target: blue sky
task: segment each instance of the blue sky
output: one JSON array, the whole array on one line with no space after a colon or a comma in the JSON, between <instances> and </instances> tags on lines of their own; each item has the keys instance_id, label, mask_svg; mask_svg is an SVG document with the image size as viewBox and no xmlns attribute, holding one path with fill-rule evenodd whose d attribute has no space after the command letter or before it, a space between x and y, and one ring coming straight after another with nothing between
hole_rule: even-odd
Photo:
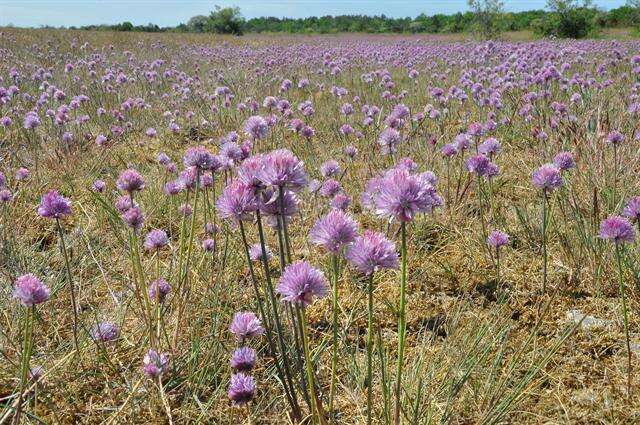
<instances>
[{"instance_id":1,"label":"blue sky","mask_svg":"<svg viewBox=\"0 0 640 425\"><path fill-rule=\"evenodd\" d=\"M191 16L208 13L216 3L221 6L239 6L244 16L248 18L261 16L296 17L347 14L383 14L396 17L415 16L423 12L429 15L437 13L451 13L467 10L467 0L0 0L0 25L33 26L47 25L64 26L107 23L112 24L127 20L137 24L144 24L152 22L161 26L173 26L181 22L186 22ZM506 10L514 11L545 8L546 0L504 0ZM626 0L596 0L595 5L607 9L623 5Z\"/></svg>"}]
</instances>

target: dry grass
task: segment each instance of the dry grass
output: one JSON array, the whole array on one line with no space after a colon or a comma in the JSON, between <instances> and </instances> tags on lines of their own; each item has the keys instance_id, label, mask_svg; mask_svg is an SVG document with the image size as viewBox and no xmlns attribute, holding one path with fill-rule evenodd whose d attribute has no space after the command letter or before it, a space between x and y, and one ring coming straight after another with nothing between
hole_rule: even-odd
<instances>
[{"instance_id":1,"label":"dry grass","mask_svg":"<svg viewBox=\"0 0 640 425\"><path fill-rule=\"evenodd\" d=\"M159 93L172 91L168 83L152 92L143 82L131 83L120 98L102 93L87 79L75 82L61 72L65 64L89 53L68 47L73 39L104 52L111 66L124 65L123 50L133 51L136 65L159 58L192 76L198 62L202 84L192 91L210 93L219 85L229 85L240 100L278 94L279 79L308 77L314 83L347 87L350 95L341 101L326 91L292 89L284 95L294 106L310 98L316 113L308 120L317 133L310 143L279 125L256 151L288 146L301 158L312 177L318 177L321 162L340 157L347 140L339 134L341 104L359 94L365 103L383 105L385 115L394 104L381 100L378 88L364 85L359 74L387 66L397 86L411 91L403 101L416 111L433 102L427 89L456 85L463 70L460 44L453 47L452 57L419 58L420 79L409 81L405 64L371 64L357 50L372 42L375 48L406 48L396 37L252 37L240 39L194 35L5 30L0 38L0 74L8 86L8 71L15 63L26 77L35 71L25 67L32 62L55 70L53 80L71 96L86 92L92 99L85 109L93 118L79 130L94 135L108 131L108 122L95 119L95 108L116 109L126 97L143 97L151 108L130 112L133 129L105 148L78 141L65 153L51 127L40 128L40 173L15 191L16 198L4 211L0 285L0 406L12 403L19 377L22 308L10 297L12 280L29 271L41 276L52 289L52 299L38 309L33 365L43 365L45 373L31 397L23 423L167 423L167 415L154 384L144 379L139 366L149 344L130 287L132 278L125 233L120 223L89 189L97 178L107 181L106 204L111 205L117 196L114 183L120 171L132 163L146 178L148 186L137 199L146 213L145 229L164 228L176 244L179 227L175 201L162 194L163 170L154 163L157 152L164 151L179 163L186 147L205 142L211 146L231 130L239 130L247 114L224 110L220 123L201 97L161 99ZM531 136L532 124L517 116L523 91L507 94L500 114L512 117L512 123L495 131L504 148L497 160L502 172L494 184L495 219L488 226L503 228L513 239L501 260L503 283L496 289L494 266L483 241L474 183L457 204L416 220L409 230L408 345L404 403L406 423L640 423L637 378L630 398L625 395L626 357L613 248L594 239L600 219L621 209L622 201L640 193L638 143L633 138L636 120L626 112L632 81L619 75L631 72L628 60L608 69L614 84L573 109L577 122L563 122L545 144ZM200 249L195 250L191 293L183 322L177 325L174 304L166 314L169 334L177 329L178 343L171 351L171 368L164 379L166 396L175 423L286 423L287 407L271 361L261 355L256 375L259 391L249 410L230 406L226 394L230 371L227 363L234 344L227 328L234 311L255 308L238 232L226 227L218 243L229 242L226 268L211 263ZM366 319L364 282L348 268L340 279L340 339L337 423L352 424L365 422L366 390L364 378ZM549 292L541 294L540 195L530 184L530 173L560 150L574 150L579 167L570 173L569 186L591 242L580 239L575 214L560 209L560 194L554 198L550 242ZM488 109L470 101L439 121L429 120L401 145L399 156L413 157L422 170L431 169L440 177L439 192L446 188L446 168L438 150L474 120L485 120ZM70 301L54 226L34 213L40 197L47 188L58 188L73 200L74 215L65 222L82 319L80 356L72 352ZM256 49L300 43L323 46L314 51L350 55L339 76L315 75L318 62L304 66L292 58L293 66L278 56L272 67L251 54L245 64L224 61L226 49ZM361 152L349 167L342 185L355 200L352 210L363 228L386 229L380 220L361 210L357 199L371 173L390 167L390 160L377 154L376 129L366 129L363 140L349 139ZM386 272L376 276L375 316L391 367L394 361L398 273ZM329 259L307 241L308 231L318 216L329 210L326 201L306 193L302 197L301 214L291 224L294 258L308 260L329 272ZM10 177L19 165L34 169L34 157L18 118L32 105L25 101L12 110L0 107L0 114L15 114L14 126L0 132L1 169ZM309 310L312 341L322 393L328 393L331 335L331 301L325 298ZM612 204L610 186L611 150L601 142L610 129L622 130L629 142L620 147L619 202ZM630 246L627 271L632 339L637 342L638 298L637 246ZM101 348L86 333L96 321L108 319L121 324L122 336L116 344ZM592 71L608 58L614 44L582 44L584 62L575 61L576 71ZM177 135L170 134L161 113L173 109L193 110L197 117ZM566 314L575 309L610 322L602 329L578 329ZM162 269L168 273L175 268L175 250L161 254ZM488 55L486 62L463 65L477 69L498 64L496 56ZM375 414L383 423L382 391L376 391ZM438 44L457 41L450 37L418 38L419 42ZM217 55L198 54L195 46L223 50ZM637 42L620 46L629 57L638 50ZM147 127L158 128L158 137L151 140L143 135ZM143 255L144 270L152 275L154 261ZM256 65L267 67L266 77L253 77ZM556 85L552 87L554 99L569 101ZM36 93L37 84L26 82L22 91ZM381 365L377 356L375 383L380 383ZM268 245L275 250L278 240L269 232ZM437 138L437 149L426 142L431 134ZM217 122L215 126L199 126L201 119ZM508 40L523 40L527 34L512 34ZM255 228L250 226L249 240L257 242ZM512 45L524 53L528 45ZM225 76L217 82L213 70ZM204 235L198 231L196 248ZM595 191L600 207L593 205Z\"/></svg>"}]
</instances>

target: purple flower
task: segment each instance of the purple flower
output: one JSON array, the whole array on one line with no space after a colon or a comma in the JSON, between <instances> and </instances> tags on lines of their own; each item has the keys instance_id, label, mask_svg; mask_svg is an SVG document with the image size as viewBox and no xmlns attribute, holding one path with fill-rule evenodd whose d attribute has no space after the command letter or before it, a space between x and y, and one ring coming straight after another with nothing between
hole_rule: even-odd
<instances>
[{"instance_id":1,"label":"purple flower","mask_svg":"<svg viewBox=\"0 0 640 425\"><path fill-rule=\"evenodd\" d=\"M244 130L247 135L253 139L256 140L264 139L267 136L269 129L268 125L265 119L260 116L251 116L245 121L244 126Z\"/></svg>"},{"instance_id":2,"label":"purple flower","mask_svg":"<svg viewBox=\"0 0 640 425\"><path fill-rule=\"evenodd\" d=\"M157 378L163 374L168 368L169 361L169 357L167 353L163 353L159 354L156 350L150 349L143 359L143 371L148 378L152 379Z\"/></svg>"},{"instance_id":3,"label":"purple flower","mask_svg":"<svg viewBox=\"0 0 640 425\"><path fill-rule=\"evenodd\" d=\"M282 300L304 307L310 305L315 297L321 298L327 295L329 288L322 272L314 268L307 261L301 261L287 265L275 290L282 296Z\"/></svg>"},{"instance_id":4,"label":"purple flower","mask_svg":"<svg viewBox=\"0 0 640 425\"><path fill-rule=\"evenodd\" d=\"M168 238L167 233L160 229L154 229L148 233L145 239L144 245L145 249L150 251L154 250L158 250L164 247L168 244Z\"/></svg>"},{"instance_id":5,"label":"purple flower","mask_svg":"<svg viewBox=\"0 0 640 425\"><path fill-rule=\"evenodd\" d=\"M463 151L469 148L471 143L471 140L469 135L465 133L462 133L457 135L454 140L454 147L459 151Z\"/></svg>"},{"instance_id":6,"label":"purple flower","mask_svg":"<svg viewBox=\"0 0 640 425\"><path fill-rule=\"evenodd\" d=\"M38 214L43 217L48 218L54 218L58 219L71 214L71 201L61 195L55 190L50 190L48 193L42 196L40 205L38 209Z\"/></svg>"},{"instance_id":7,"label":"purple flower","mask_svg":"<svg viewBox=\"0 0 640 425\"><path fill-rule=\"evenodd\" d=\"M340 210L333 209L325 216L318 219L312 228L309 235L311 242L316 245L320 246L335 255L339 254L343 247L353 242L358 232L358 224L352 217Z\"/></svg>"},{"instance_id":8,"label":"purple flower","mask_svg":"<svg viewBox=\"0 0 640 425\"><path fill-rule=\"evenodd\" d=\"M21 181L23 181L29 178L30 174L30 172L27 168L21 167L16 171L15 176L16 180Z\"/></svg>"},{"instance_id":9,"label":"purple flower","mask_svg":"<svg viewBox=\"0 0 640 425\"><path fill-rule=\"evenodd\" d=\"M359 236L352 245L349 246L344 257L362 274L369 275L380 269L398 269L398 257L394 243L386 238L383 234L369 230L365 230L363 236Z\"/></svg>"},{"instance_id":10,"label":"purple flower","mask_svg":"<svg viewBox=\"0 0 640 425\"><path fill-rule=\"evenodd\" d=\"M237 172L239 181L248 186L251 187L254 192L258 192L265 188L264 184L260 179L260 172L262 168L264 159L263 155L254 155L243 161Z\"/></svg>"},{"instance_id":11,"label":"purple flower","mask_svg":"<svg viewBox=\"0 0 640 425\"><path fill-rule=\"evenodd\" d=\"M121 196L116 200L115 207L121 214L126 212L129 209L133 207L138 207L138 203L134 201L132 205L132 202L131 197L126 195L122 195L124 196Z\"/></svg>"},{"instance_id":12,"label":"purple flower","mask_svg":"<svg viewBox=\"0 0 640 425\"><path fill-rule=\"evenodd\" d=\"M158 279L150 283L148 292L150 300L155 303L157 297L157 299L160 303L164 302L165 298L170 292L172 288L170 284L163 278Z\"/></svg>"},{"instance_id":13,"label":"purple flower","mask_svg":"<svg viewBox=\"0 0 640 425\"><path fill-rule=\"evenodd\" d=\"M90 330L90 334L91 338L95 341L104 343L114 341L118 338L120 334L120 330L118 326L114 323L110 322L102 322L97 324Z\"/></svg>"},{"instance_id":14,"label":"purple flower","mask_svg":"<svg viewBox=\"0 0 640 425\"><path fill-rule=\"evenodd\" d=\"M100 133L97 137L96 135L95 143L99 146L103 146L107 142L107 138L105 135L101 134Z\"/></svg>"},{"instance_id":15,"label":"purple flower","mask_svg":"<svg viewBox=\"0 0 640 425\"><path fill-rule=\"evenodd\" d=\"M171 162L171 160L169 156L165 153L163 152L159 152L156 158L159 164L163 165L165 166Z\"/></svg>"},{"instance_id":16,"label":"purple flower","mask_svg":"<svg viewBox=\"0 0 640 425\"><path fill-rule=\"evenodd\" d=\"M183 158L183 162L186 167L196 167L199 171L207 170L211 169L216 163L214 155L209 152L204 146L198 146L187 149Z\"/></svg>"},{"instance_id":17,"label":"purple flower","mask_svg":"<svg viewBox=\"0 0 640 425\"><path fill-rule=\"evenodd\" d=\"M633 243L636 237L635 230L632 224L625 218L618 216L610 216L602 221L600 227L599 237L603 239L611 240L616 244L628 242L629 243Z\"/></svg>"},{"instance_id":18,"label":"purple flower","mask_svg":"<svg viewBox=\"0 0 640 425\"><path fill-rule=\"evenodd\" d=\"M623 215L628 218L632 220L636 221L640 220L640 196L637 196L630 199L626 205L623 210Z\"/></svg>"},{"instance_id":19,"label":"purple flower","mask_svg":"<svg viewBox=\"0 0 640 425\"><path fill-rule=\"evenodd\" d=\"M467 159L467 168L471 173L475 173L482 177L491 177L497 174L498 169L496 165L492 163L488 157L483 154L478 154Z\"/></svg>"},{"instance_id":20,"label":"purple flower","mask_svg":"<svg viewBox=\"0 0 640 425\"><path fill-rule=\"evenodd\" d=\"M575 163L573 155L571 152L560 152L554 156L553 164L560 170L564 171L575 167Z\"/></svg>"},{"instance_id":21,"label":"purple flower","mask_svg":"<svg viewBox=\"0 0 640 425\"><path fill-rule=\"evenodd\" d=\"M532 182L534 186L546 192L551 192L564 184L564 181L558 168L551 164L545 164L536 170L532 175Z\"/></svg>"},{"instance_id":22,"label":"purple flower","mask_svg":"<svg viewBox=\"0 0 640 425\"><path fill-rule=\"evenodd\" d=\"M179 205L178 210L179 214L185 217L189 217L193 213L193 209L190 204L186 203Z\"/></svg>"},{"instance_id":23,"label":"purple flower","mask_svg":"<svg viewBox=\"0 0 640 425\"><path fill-rule=\"evenodd\" d=\"M508 244L509 242L509 235L498 230L494 230L487 238L487 244L492 247L499 248Z\"/></svg>"},{"instance_id":24,"label":"purple flower","mask_svg":"<svg viewBox=\"0 0 640 425\"><path fill-rule=\"evenodd\" d=\"M182 182L178 180L179 181L171 181L166 183L164 188L165 192L169 195L175 195L183 191L185 188L184 184Z\"/></svg>"},{"instance_id":25,"label":"purple flower","mask_svg":"<svg viewBox=\"0 0 640 425\"><path fill-rule=\"evenodd\" d=\"M436 192L435 188L419 177L410 174L407 170L401 169L392 169L380 180L378 190L374 197L374 201L377 214L405 222L412 221L417 213L431 212L436 207L442 205L442 200Z\"/></svg>"},{"instance_id":26,"label":"purple flower","mask_svg":"<svg viewBox=\"0 0 640 425\"><path fill-rule=\"evenodd\" d=\"M13 297L19 299L25 307L30 307L42 303L49 299L50 295L50 291L48 287L33 274L25 274L16 279L13 291Z\"/></svg>"},{"instance_id":27,"label":"purple flower","mask_svg":"<svg viewBox=\"0 0 640 425\"><path fill-rule=\"evenodd\" d=\"M358 152L357 148L355 146L351 145L345 147L344 151L345 155L351 159L354 159Z\"/></svg>"},{"instance_id":28,"label":"purple flower","mask_svg":"<svg viewBox=\"0 0 640 425\"><path fill-rule=\"evenodd\" d=\"M144 223L144 217L142 212L140 208L135 206L128 209L122 214L122 218L124 222L136 232L140 230Z\"/></svg>"},{"instance_id":29,"label":"purple flower","mask_svg":"<svg viewBox=\"0 0 640 425\"><path fill-rule=\"evenodd\" d=\"M256 390L256 384L253 377L242 373L232 374L228 391L228 396L233 405L243 405L249 402L254 398Z\"/></svg>"},{"instance_id":30,"label":"purple flower","mask_svg":"<svg viewBox=\"0 0 640 425\"><path fill-rule=\"evenodd\" d=\"M327 178L336 176L340 174L340 166L339 166L337 161L333 160L330 160L323 163L320 168L321 173L323 177Z\"/></svg>"},{"instance_id":31,"label":"purple flower","mask_svg":"<svg viewBox=\"0 0 640 425\"><path fill-rule=\"evenodd\" d=\"M153 128L148 128L145 132L146 136L147 136L150 138L155 138L157 135L157 131Z\"/></svg>"},{"instance_id":32,"label":"purple flower","mask_svg":"<svg viewBox=\"0 0 640 425\"><path fill-rule=\"evenodd\" d=\"M4 188L5 187L7 182L6 177L0 170L0 188Z\"/></svg>"},{"instance_id":33,"label":"purple flower","mask_svg":"<svg viewBox=\"0 0 640 425\"><path fill-rule=\"evenodd\" d=\"M331 208L340 210L345 211L348 209L351 204L351 197L345 194L340 194L335 195L334 198L333 198L330 203Z\"/></svg>"},{"instance_id":34,"label":"purple flower","mask_svg":"<svg viewBox=\"0 0 640 425\"><path fill-rule=\"evenodd\" d=\"M119 189L126 192L131 193L144 189L145 185L144 179L139 172L134 169L127 169L122 172L118 178L116 184Z\"/></svg>"},{"instance_id":35,"label":"purple flower","mask_svg":"<svg viewBox=\"0 0 640 425\"><path fill-rule=\"evenodd\" d=\"M481 123L477 122L474 122L469 125L467 133L471 136L475 137L479 137L483 135L484 133L484 129Z\"/></svg>"},{"instance_id":36,"label":"purple flower","mask_svg":"<svg viewBox=\"0 0 640 425\"><path fill-rule=\"evenodd\" d=\"M37 113L33 112L34 111L30 111L25 114L23 123L23 127L26 129L34 129L38 127L41 123L40 119Z\"/></svg>"},{"instance_id":37,"label":"purple flower","mask_svg":"<svg viewBox=\"0 0 640 425\"><path fill-rule=\"evenodd\" d=\"M220 213L221 217L238 221L250 221L253 213L257 210L257 199L251 187L237 180L233 180L224 190L218 199L217 204L217 208Z\"/></svg>"},{"instance_id":38,"label":"purple flower","mask_svg":"<svg viewBox=\"0 0 640 425\"><path fill-rule=\"evenodd\" d=\"M623 134L617 130L613 130L615 131L610 132L607 136L606 142L615 145L617 145L623 142L625 138Z\"/></svg>"},{"instance_id":39,"label":"purple flower","mask_svg":"<svg viewBox=\"0 0 640 425\"><path fill-rule=\"evenodd\" d=\"M215 240L210 238L206 238L208 239L203 240L202 245L204 251L207 252L214 252L216 247Z\"/></svg>"},{"instance_id":40,"label":"purple flower","mask_svg":"<svg viewBox=\"0 0 640 425\"><path fill-rule=\"evenodd\" d=\"M263 260L262 259L262 249L261 244L254 244L250 247L249 251L249 255L251 260L255 262ZM267 261L271 259L273 256L268 246L265 245L265 248Z\"/></svg>"},{"instance_id":41,"label":"purple flower","mask_svg":"<svg viewBox=\"0 0 640 425\"><path fill-rule=\"evenodd\" d=\"M278 219L284 211L284 219L288 222L293 215L297 213L298 209L298 200L295 194L291 191L287 190L283 192L281 197L274 191L271 189L267 189L261 195L259 201L260 212L266 217L268 224L274 228L278 228Z\"/></svg>"},{"instance_id":42,"label":"purple flower","mask_svg":"<svg viewBox=\"0 0 640 425\"><path fill-rule=\"evenodd\" d=\"M331 198L338 194L342 189L340 184L336 179L330 178L323 183L319 190L320 195L324 197Z\"/></svg>"},{"instance_id":43,"label":"purple flower","mask_svg":"<svg viewBox=\"0 0 640 425\"><path fill-rule=\"evenodd\" d=\"M106 183L104 181L100 180L97 180L93 182L92 186L92 190L98 193L103 193L106 187Z\"/></svg>"},{"instance_id":44,"label":"purple flower","mask_svg":"<svg viewBox=\"0 0 640 425\"><path fill-rule=\"evenodd\" d=\"M266 186L285 187L296 192L307 184L307 175L302 162L288 150L284 149L280 149L271 152L265 155L263 165L259 175L261 180Z\"/></svg>"},{"instance_id":45,"label":"purple flower","mask_svg":"<svg viewBox=\"0 0 640 425\"><path fill-rule=\"evenodd\" d=\"M0 202L5 203L9 202L13 199L13 195L12 194L9 190L5 189L1 189L3 190L0 190Z\"/></svg>"},{"instance_id":46,"label":"purple flower","mask_svg":"<svg viewBox=\"0 0 640 425\"><path fill-rule=\"evenodd\" d=\"M397 152L397 145L402 141L402 137L400 133L396 129L392 128L387 128L383 130L378 139L378 143L382 148L382 154L392 154Z\"/></svg>"},{"instance_id":47,"label":"purple flower","mask_svg":"<svg viewBox=\"0 0 640 425\"><path fill-rule=\"evenodd\" d=\"M264 334L265 329L264 329L260 320L254 312L236 312L232 320L230 327L230 332L235 335L238 341L242 343L247 339L256 337Z\"/></svg>"},{"instance_id":48,"label":"purple flower","mask_svg":"<svg viewBox=\"0 0 640 425\"><path fill-rule=\"evenodd\" d=\"M502 148L500 143L497 139L493 138L487 138L483 143L479 145L478 149L479 153L490 156L492 156L500 152Z\"/></svg>"},{"instance_id":49,"label":"purple flower","mask_svg":"<svg viewBox=\"0 0 640 425\"><path fill-rule=\"evenodd\" d=\"M232 368L237 372L251 372L255 365L256 361L256 353L254 349L249 347L242 347L235 350L232 354L230 362Z\"/></svg>"}]
</instances>

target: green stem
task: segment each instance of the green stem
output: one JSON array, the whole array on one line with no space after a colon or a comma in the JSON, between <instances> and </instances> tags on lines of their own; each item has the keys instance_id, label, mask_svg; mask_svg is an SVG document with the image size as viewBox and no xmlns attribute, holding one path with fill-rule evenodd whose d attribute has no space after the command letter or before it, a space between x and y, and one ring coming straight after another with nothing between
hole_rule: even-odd
<instances>
[{"instance_id":1,"label":"green stem","mask_svg":"<svg viewBox=\"0 0 640 425\"><path fill-rule=\"evenodd\" d=\"M309 345L307 327L305 312L304 308L296 306L295 308L297 313L299 323L301 323L305 362L307 378L310 394L312 410L312 422L316 423L323 420L318 409L317 401L317 397L315 389L315 385L313 367Z\"/></svg>"},{"instance_id":2,"label":"green stem","mask_svg":"<svg viewBox=\"0 0 640 425\"><path fill-rule=\"evenodd\" d=\"M20 386L20 391L18 397L18 403L16 413L13 422L16 425L20 423L20 419L22 406L23 394L27 385L27 381L29 376L29 368L32 346L33 325L33 321L35 313L35 306L31 306L27 311L24 320L23 351L21 361Z\"/></svg>"},{"instance_id":3,"label":"green stem","mask_svg":"<svg viewBox=\"0 0 640 425\"><path fill-rule=\"evenodd\" d=\"M547 280L547 266L548 262L547 251L547 204L546 193L543 189L542 204L542 238L543 260L543 294L547 293L546 292Z\"/></svg>"},{"instance_id":4,"label":"green stem","mask_svg":"<svg viewBox=\"0 0 640 425\"><path fill-rule=\"evenodd\" d=\"M332 255L331 258L333 276L332 310L332 330L333 334L332 347L332 356L331 377L330 386L329 409L330 414L333 414L335 391L338 347L338 277L339 273L338 266L338 255Z\"/></svg>"},{"instance_id":5,"label":"green stem","mask_svg":"<svg viewBox=\"0 0 640 425\"><path fill-rule=\"evenodd\" d=\"M628 319L628 312L626 300L625 287L623 279L622 258L622 254L620 251L620 246L617 242L615 245L619 279L619 288L623 311L623 317L625 333L627 353L627 396L630 396L632 380L632 367L631 362L632 356L630 344L629 326Z\"/></svg>"},{"instance_id":6,"label":"green stem","mask_svg":"<svg viewBox=\"0 0 640 425\"><path fill-rule=\"evenodd\" d=\"M372 421L372 398L373 394L372 371L372 359L373 337L373 278L374 274L372 273L369 278L368 287L368 315L367 338L367 344L366 348L367 352L367 362L366 366L367 380L367 425L371 425Z\"/></svg>"},{"instance_id":7,"label":"green stem","mask_svg":"<svg viewBox=\"0 0 640 425\"><path fill-rule=\"evenodd\" d=\"M73 313L73 334L75 350L79 355L79 347L77 334L78 322L77 308L75 292L70 265L67 252L64 234L59 218L56 218L56 223L61 243L60 248L62 254L64 258L67 277L68 282L70 289Z\"/></svg>"},{"instance_id":8,"label":"green stem","mask_svg":"<svg viewBox=\"0 0 640 425\"><path fill-rule=\"evenodd\" d=\"M396 425L400 424L402 377L404 357L406 330L406 297L407 275L407 247L406 222L401 222L401 272L400 301L398 325L398 345L397 368L395 395L394 422Z\"/></svg>"}]
</instances>

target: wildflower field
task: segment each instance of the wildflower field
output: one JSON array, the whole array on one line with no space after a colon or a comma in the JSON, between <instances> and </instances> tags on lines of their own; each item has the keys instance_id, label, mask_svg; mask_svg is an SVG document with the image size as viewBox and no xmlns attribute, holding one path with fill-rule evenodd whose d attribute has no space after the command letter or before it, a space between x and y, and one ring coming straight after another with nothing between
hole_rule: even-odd
<instances>
[{"instance_id":1,"label":"wildflower field","mask_svg":"<svg viewBox=\"0 0 640 425\"><path fill-rule=\"evenodd\" d=\"M222 37L170 34L137 34L2 29L0 41L0 423L75 423L357 424L640 423L639 305L640 149L640 42L631 40L472 42L406 36Z\"/></svg>"}]
</instances>

